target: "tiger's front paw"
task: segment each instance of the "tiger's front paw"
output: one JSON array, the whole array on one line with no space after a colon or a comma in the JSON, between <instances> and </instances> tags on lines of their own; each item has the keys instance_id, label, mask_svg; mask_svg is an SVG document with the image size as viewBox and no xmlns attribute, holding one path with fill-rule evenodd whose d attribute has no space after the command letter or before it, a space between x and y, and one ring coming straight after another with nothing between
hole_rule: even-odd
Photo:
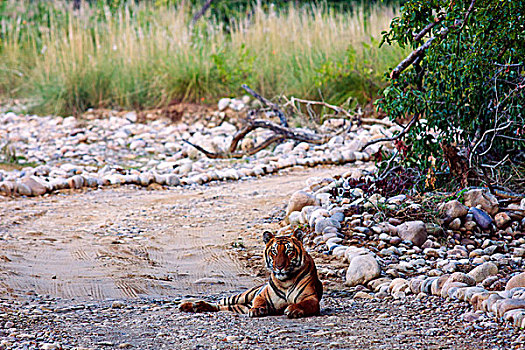
<instances>
[{"instance_id":1,"label":"tiger's front paw","mask_svg":"<svg viewBox=\"0 0 525 350\"><path fill-rule=\"evenodd\" d=\"M249 317L260 317L268 315L268 310L265 308L251 308L249 311Z\"/></svg>"},{"instance_id":2,"label":"tiger's front paw","mask_svg":"<svg viewBox=\"0 0 525 350\"><path fill-rule=\"evenodd\" d=\"M185 302L179 305L179 310L185 312L191 312L191 313L195 312L194 309L194 303L190 302Z\"/></svg>"},{"instance_id":3,"label":"tiger's front paw","mask_svg":"<svg viewBox=\"0 0 525 350\"><path fill-rule=\"evenodd\" d=\"M306 312L296 305L290 305L285 309L284 314L289 318L297 318L304 317Z\"/></svg>"}]
</instances>

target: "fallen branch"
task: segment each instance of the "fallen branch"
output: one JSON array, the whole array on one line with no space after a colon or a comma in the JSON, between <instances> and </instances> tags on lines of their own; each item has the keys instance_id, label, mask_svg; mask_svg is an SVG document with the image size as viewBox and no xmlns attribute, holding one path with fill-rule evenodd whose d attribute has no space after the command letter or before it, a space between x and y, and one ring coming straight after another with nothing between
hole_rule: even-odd
<instances>
[{"instance_id":1,"label":"fallen branch","mask_svg":"<svg viewBox=\"0 0 525 350\"><path fill-rule=\"evenodd\" d=\"M419 118L419 114L415 114L410 121L401 132L392 137L382 138L372 140L368 142L362 147L361 146L360 152L364 151L367 147L376 143L390 141L394 141L400 138L410 130L415 123Z\"/></svg>"},{"instance_id":2,"label":"fallen branch","mask_svg":"<svg viewBox=\"0 0 525 350\"><path fill-rule=\"evenodd\" d=\"M357 117L361 124L377 124L384 125L390 127L395 126L392 122L374 118L359 118L359 115L360 114L352 114L345 109L341 107L329 104L323 101L318 101L308 100L296 98L292 96L288 102L282 107L292 106L297 112L298 110L295 104L296 102L301 103L308 105L319 105L333 110L337 113L331 116L335 117L338 114L342 114L346 117L351 119Z\"/></svg>"},{"instance_id":3,"label":"fallen branch","mask_svg":"<svg viewBox=\"0 0 525 350\"><path fill-rule=\"evenodd\" d=\"M236 132L229 147L229 152L224 152L222 153L209 151L198 145L196 145L187 140L182 140L182 141L195 148L211 159L217 159L240 158L247 155L252 155L274 143L288 139L320 145L325 143L335 135L319 135L296 129L286 127L264 120L255 120L247 119L247 125ZM272 130L275 134L269 137L258 145L242 152L238 151L237 150L239 142L249 133L258 128L260 128Z\"/></svg>"},{"instance_id":4,"label":"fallen branch","mask_svg":"<svg viewBox=\"0 0 525 350\"><path fill-rule=\"evenodd\" d=\"M265 105L271 109L271 110L277 114L281 122L281 123L284 127L288 127L288 124L286 118L284 114L280 109L278 105L272 102L260 95L248 86L244 84L243 83L242 88L258 100L264 105Z\"/></svg>"},{"instance_id":5,"label":"fallen branch","mask_svg":"<svg viewBox=\"0 0 525 350\"><path fill-rule=\"evenodd\" d=\"M322 101L315 101L307 100L296 98L292 96L290 100L284 105L285 107L291 104L296 110L295 102L302 103L308 105L320 105L322 106L333 110L338 114L340 113L349 118L353 118L355 116L351 114L346 110L338 106L332 105Z\"/></svg>"}]
</instances>

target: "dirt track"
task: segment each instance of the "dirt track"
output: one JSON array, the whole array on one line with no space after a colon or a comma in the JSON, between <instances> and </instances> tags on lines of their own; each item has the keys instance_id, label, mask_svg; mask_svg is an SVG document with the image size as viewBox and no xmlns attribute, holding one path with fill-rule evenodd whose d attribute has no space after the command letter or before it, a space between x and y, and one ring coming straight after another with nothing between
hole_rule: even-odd
<instances>
[{"instance_id":1,"label":"dirt track","mask_svg":"<svg viewBox=\"0 0 525 350\"><path fill-rule=\"evenodd\" d=\"M277 207L283 208L289 194L303 187L307 177L327 175L327 169L298 170L289 174L233 183L224 183L190 189L178 189L162 191L150 191L127 187L30 199L4 200L0 206L0 234L4 239L0 241L1 294L24 294L29 291L58 297L83 299L132 298L139 296L175 296L243 289L256 283L251 273L236 259L232 258L228 248L243 231L266 227L261 219Z\"/></svg>"}]
</instances>

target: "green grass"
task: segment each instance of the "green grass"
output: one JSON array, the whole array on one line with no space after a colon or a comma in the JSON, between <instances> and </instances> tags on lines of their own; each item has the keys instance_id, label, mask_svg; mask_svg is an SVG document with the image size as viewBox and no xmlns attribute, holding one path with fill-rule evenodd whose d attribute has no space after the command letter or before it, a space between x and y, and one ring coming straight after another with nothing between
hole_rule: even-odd
<instances>
[{"instance_id":1,"label":"green grass","mask_svg":"<svg viewBox=\"0 0 525 350\"><path fill-rule=\"evenodd\" d=\"M378 48L379 33L387 28L394 14L392 9L378 5L365 14L361 7L349 14L322 8L296 9L292 7L278 12L256 9L251 19L231 23L226 31L224 24L204 20L191 27L191 10L180 6L155 6L148 2L137 5L131 2L115 11L100 7L85 5L80 12L73 12L65 2L33 3L27 1L5 0L0 30L0 97L31 98L33 111L44 113L70 114L79 113L89 108L148 108L165 105L173 100L212 103L224 96L242 95L241 83L245 83L269 98L283 94L342 103L350 98L364 105L377 97L379 88L384 87L383 73L402 59L407 52L395 47Z\"/></svg>"}]
</instances>

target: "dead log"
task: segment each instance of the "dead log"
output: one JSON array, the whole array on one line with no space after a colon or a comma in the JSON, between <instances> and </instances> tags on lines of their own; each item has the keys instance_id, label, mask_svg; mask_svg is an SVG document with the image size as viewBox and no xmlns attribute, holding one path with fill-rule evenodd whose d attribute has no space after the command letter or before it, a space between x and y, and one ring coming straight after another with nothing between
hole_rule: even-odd
<instances>
[{"instance_id":1,"label":"dead log","mask_svg":"<svg viewBox=\"0 0 525 350\"><path fill-rule=\"evenodd\" d=\"M246 125L237 131L234 135L228 151L223 153L209 151L198 145L193 144L187 140L182 140L195 148L211 159L217 159L240 158L247 155L252 155L258 152L274 143L288 139L320 145L327 142L335 135L320 135L308 132L303 130L285 127L266 120L256 119L246 119ZM237 150L239 142L248 134L258 128L269 129L275 133L259 144L243 152Z\"/></svg>"}]
</instances>

